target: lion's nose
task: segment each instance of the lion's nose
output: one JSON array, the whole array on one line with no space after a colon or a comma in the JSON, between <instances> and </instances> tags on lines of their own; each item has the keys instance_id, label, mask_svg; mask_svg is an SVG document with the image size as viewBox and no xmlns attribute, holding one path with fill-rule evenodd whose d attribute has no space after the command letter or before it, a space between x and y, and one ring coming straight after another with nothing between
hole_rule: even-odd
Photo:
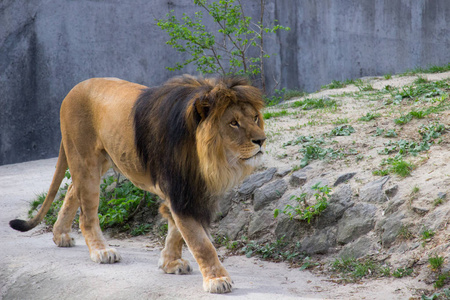
<instances>
[{"instance_id":1,"label":"lion's nose","mask_svg":"<svg viewBox=\"0 0 450 300\"><path fill-rule=\"evenodd\" d=\"M253 143L259 145L261 147L266 139L267 138L261 138L263 139L258 139L252 140Z\"/></svg>"}]
</instances>

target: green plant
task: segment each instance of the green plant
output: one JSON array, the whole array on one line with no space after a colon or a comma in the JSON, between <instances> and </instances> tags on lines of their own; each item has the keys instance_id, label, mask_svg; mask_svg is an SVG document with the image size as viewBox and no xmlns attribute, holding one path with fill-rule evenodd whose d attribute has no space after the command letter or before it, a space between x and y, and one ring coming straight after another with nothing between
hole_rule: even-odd
<instances>
[{"instance_id":1,"label":"green plant","mask_svg":"<svg viewBox=\"0 0 450 300\"><path fill-rule=\"evenodd\" d=\"M436 254L435 256L430 256L428 260L429 263L432 270L434 271L438 271L442 266L444 262L445 258Z\"/></svg>"},{"instance_id":2,"label":"green plant","mask_svg":"<svg viewBox=\"0 0 450 300\"><path fill-rule=\"evenodd\" d=\"M331 130L330 135L339 136L348 136L355 132L355 130L352 126L348 125L340 125Z\"/></svg>"},{"instance_id":3,"label":"green plant","mask_svg":"<svg viewBox=\"0 0 450 300\"><path fill-rule=\"evenodd\" d=\"M425 229L421 232L421 236L422 240L427 240L431 238L435 235L435 232L429 229Z\"/></svg>"},{"instance_id":4,"label":"green plant","mask_svg":"<svg viewBox=\"0 0 450 300\"><path fill-rule=\"evenodd\" d=\"M392 277L393 276L397 278L401 278L403 277L410 276L412 274L413 270L412 268L398 268L392 273Z\"/></svg>"},{"instance_id":5,"label":"green plant","mask_svg":"<svg viewBox=\"0 0 450 300\"><path fill-rule=\"evenodd\" d=\"M268 97L269 96L264 96L264 99L267 106L273 106L278 104L283 100L285 92L285 88L284 88L280 90L276 89L275 88L274 93L272 96Z\"/></svg>"},{"instance_id":6,"label":"green plant","mask_svg":"<svg viewBox=\"0 0 450 300\"><path fill-rule=\"evenodd\" d=\"M265 52L264 38L266 34L273 34L280 30L291 30L278 24L269 27L264 24L264 17L265 1L261 0L260 20L254 23L251 17L246 15L240 1L230 0L220 0L209 3L205 0L193 0L194 5L200 8L192 17L184 14L180 21L171 10L165 19L159 19L157 25L169 34L170 40L166 42L179 52L189 53L191 58L168 69L173 70L179 70L191 63L195 64L200 73L219 73L223 75L234 74L260 76L262 88L265 92L264 60L271 56ZM205 11L216 25L208 29L203 23L203 15ZM257 51L259 55L255 56L249 55L251 47ZM214 33L212 28L219 29Z\"/></svg>"},{"instance_id":7,"label":"green plant","mask_svg":"<svg viewBox=\"0 0 450 300\"><path fill-rule=\"evenodd\" d=\"M419 75L415 81L414 79L414 83L417 84L427 83L429 81L424 77Z\"/></svg>"},{"instance_id":8,"label":"green plant","mask_svg":"<svg viewBox=\"0 0 450 300\"><path fill-rule=\"evenodd\" d=\"M331 189L326 185L320 187L320 182L311 187L312 190L316 191L313 196L315 197L315 204L311 205L307 205L307 193L303 193L299 196L292 195L294 196L290 197L298 203L295 206L287 205L282 212L290 217L291 221L294 218L301 220L306 220L309 224L312 218L319 215L327 208L328 204L328 199ZM275 219L279 214L280 210L276 209L274 212Z\"/></svg>"},{"instance_id":9,"label":"green plant","mask_svg":"<svg viewBox=\"0 0 450 300\"><path fill-rule=\"evenodd\" d=\"M378 170L376 170L372 173L375 175L379 175L384 176L390 173L394 173L402 177L406 177L410 175L415 166L411 163L404 161L401 155L397 155L397 156L393 158L383 159L381 163L382 167L383 166L387 165L388 167L384 169Z\"/></svg>"},{"instance_id":10,"label":"green plant","mask_svg":"<svg viewBox=\"0 0 450 300\"><path fill-rule=\"evenodd\" d=\"M405 240L409 240L413 238L414 236L411 232L407 226L403 225L402 225L399 231L398 236L401 239Z\"/></svg>"},{"instance_id":11,"label":"green plant","mask_svg":"<svg viewBox=\"0 0 450 300\"><path fill-rule=\"evenodd\" d=\"M154 196L148 196L145 192L134 186L131 182L127 180L119 184L117 179L111 176L103 180L105 181L100 186L101 190L99 207L98 211L101 229L104 229L110 227L124 225L142 206L153 207L156 215L156 204ZM116 185L114 189L110 191L107 190L107 187L113 184L114 182Z\"/></svg>"},{"instance_id":12,"label":"green plant","mask_svg":"<svg viewBox=\"0 0 450 300\"><path fill-rule=\"evenodd\" d=\"M367 122L372 120L381 116L381 114L379 113L372 113L368 112L365 116L359 118L358 120Z\"/></svg>"},{"instance_id":13,"label":"green plant","mask_svg":"<svg viewBox=\"0 0 450 300\"><path fill-rule=\"evenodd\" d=\"M365 277L369 277L390 276L390 271L389 267L383 267L377 263L369 259L365 260L357 260L352 257L346 258L337 259L332 263L331 268L333 271L341 273L348 276L353 279L357 279Z\"/></svg>"},{"instance_id":14,"label":"green plant","mask_svg":"<svg viewBox=\"0 0 450 300\"><path fill-rule=\"evenodd\" d=\"M384 75L384 79L388 80L392 78L392 74L388 73Z\"/></svg>"},{"instance_id":15,"label":"green plant","mask_svg":"<svg viewBox=\"0 0 450 300\"><path fill-rule=\"evenodd\" d=\"M438 274L437 279L434 283L433 286L437 289L442 288L450 279L450 272L445 272L447 273L442 273ZM450 299L450 290L448 289L447 289L443 291L448 299Z\"/></svg>"},{"instance_id":16,"label":"green plant","mask_svg":"<svg viewBox=\"0 0 450 300\"><path fill-rule=\"evenodd\" d=\"M292 103L291 107L296 108L300 108L303 110L320 109L328 107L336 107L337 105L336 101L326 98L307 98L303 100L299 100Z\"/></svg>"},{"instance_id":17,"label":"green plant","mask_svg":"<svg viewBox=\"0 0 450 300\"><path fill-rule=\"evenodd\" d=\"M150 232L152 225L150 224L141 224L136 226L131 230L130 234L133 236L136 236L143 235L149 232Z\"/></svg>"},{"instance_id":18,"label":"green plant","mask_svg":"<svg viewBox=\"0 0 450 300\"><path fill-rule=\"evenodd\" d=\"M408 115L403 115L398 118L394 119L395 124L399 125L403 125L406 124L412 120L412 115L410 114L406 114Z\"/></svg>"},{"instance_id":19,"label":"green plant","mask_svg":"<svg viewBox=\"0 0 450 300\"><path fill-rule=\"evenodd\" d=\"M263 118L267 120L267 119L279 117L284 116L285 116L289 113L285 110L280 110L282 111L271 112L267 112L263 113Z\"/></svg>"},{"instance_id":20,"label":"green plant","mask_svg":"<svg viewBox=\"0 0 450 300\"><path fill-rule=\"evenodd\" d=\"M306 95L307 95L307 93L299 90L286 90L284 94L284 98L285 100L289 100L295 98L302 97Z\"/></svg>"},{"instance_id":21,"label":"green plant","mask_svg":"<svg viewBox=\"0 0 450 300\"><path fill-rule=\"evenodd\" d=\"M355 82L355 86L362 92L368 91L372 91L375 89L368 83L364 83L361 79L357 79Z\"/></svg>"},{"instance_id":22,"label":"green plant","mask_svg":"<svg viewBox=\"0 0 450 300\"><path fill-rule=\"evenodd\" d=\"M331 122L335 125L340 125L349 123L349 122L348 118L340 118L338 117L335 121Z\"/></svg>"}]
</instances>

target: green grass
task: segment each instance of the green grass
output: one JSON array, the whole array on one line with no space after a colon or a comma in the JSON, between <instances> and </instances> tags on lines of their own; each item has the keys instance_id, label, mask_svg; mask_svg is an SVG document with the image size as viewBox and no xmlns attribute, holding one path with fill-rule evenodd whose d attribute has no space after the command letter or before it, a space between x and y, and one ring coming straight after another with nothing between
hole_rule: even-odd
<instances>
[{"instance_id":1,"label":"green grass","mask_svg":"<svg viewBox=\"0 0 450 300\"><path fill-rule=\"evenodd\" d=\"M388 73L383 76L384 78L384 79L388 80L392 78L392 74Z\"/></svg>"},{"instance_id":2,"label":"green grass","mask_svg":"<svg viewBox=\"0 0 450 300\"><path fill-rule=\"evenodd\" d=\"M445 258L436 254L437 255L431 256L429 257L428 261L432 270L436 271L442 268L443 264L445 260Z\"/></svg>"},{"instance_id":3,"label":"green grass","mask_svg":"<svg viewBox=\"0 0 450 300\"><path fill-rule=\"evenodd\" d=\"M432 238L435 234L435 232L429 229L424 229L421 233L421 238L422 240L426 240Z\"/></svg>"},{"instance_id":4,"label":"green grass","mask_svg":"<svg viewBox=\"0 0 450 300\"><path fill-rule=\"evenodd\" d=\"M415 167L413 164L403 160L402 156L397 156L393 158L383 159L381 163L381 166L386 166L385 168L373 171L373 175L384 176L393 173L398 175L401 177L406 177L410 175L412 171Z\"/></svg>"},{"instance_id":5,"label":"green grass","mask_svg":"<svg viewBox=\"0 0 450 300\"><path fill-rule=\"evenodd\" d=\"M355 280L363 278L378 277L388 277L391 275L390 268L382 265L369 259L361 260L357 260L354 258L340 258L342 259L337 259L332 263L331 268L332 271L340 273L346 278L350 280Z\"/></svg>"},{"instance_id":6,"label":"green grass","mask_svg":"<svg viewBox=\"0 0 450 300\"><path fill-rule=\"evenodd\" d=\"M296 90L286 90L284 94L284 99L287 100L294 98L302 97L307 95L307 93L302 91Z\"/></svg>"},{"instance_id":7,"label":"green grass","mask_svg":"<svg viewBox=\"0 0 450 300\"><path fill-rule=\"evenodd\" d=\"M291 106L293 108L300 108L303 110L321 109L329 107L336 107L337 105L336 101L326 98L306 98L306 99L293 102Z\"/></svg>"},{"instance_id":8,"label":"green grass","mask_svg":"<svg viewBox=\"0 0 450 300\"><path fill-rule=\"evenodd\" d=\"M419 73L437 73L450 71L450 63L446 64L448 65L439 66L433 65L427 68L416 67L416 68L409 70L408 70L403 73L399 75L403 76L408 76L415 75Z\"/></svg>"},{"instance_id":9,"label":"green grass","mask_svg":"<svg viewBox=\"0 0 450 300\"><path fill-rule=\"evenodd\" d=\"M280 117L288 115L288 114L287 110L280 110L282 111L271 112L267 112L263 113L263 117L266 121L268 119Z\"/></svg>"}]
</instances>

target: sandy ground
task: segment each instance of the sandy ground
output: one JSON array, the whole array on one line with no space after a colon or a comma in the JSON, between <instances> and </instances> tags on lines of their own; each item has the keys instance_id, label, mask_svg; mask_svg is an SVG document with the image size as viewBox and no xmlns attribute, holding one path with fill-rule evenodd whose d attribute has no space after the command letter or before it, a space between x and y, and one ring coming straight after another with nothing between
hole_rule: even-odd
<instances>
[{"instance_id":1,"label":"sandy ground","mask_svg":"<svg viewBox=\"0 0 450 300\"><path fill-rule=\"evenodd\" d=\"M51 234L39 227L27 233L22 233L12 230L8 225L9 220L17 217L25 218L29 207L29 203L36 195L48 189L57 159L49 159L17 164L0 166L0 299L227 299L394 299L409 299L422 284L413 278L373 280L358 284L336 284L330 278L318 276L308 271L289 269L287 265L266 262L241 256L228 257L223 261L234 282L234 288L232 293L224 295L212 295L204 292L202 288L202 277L194 260L187 250L184 255L193 263L194 274L181 276L164 274L157 266L160 249L152 245L144 236L126 240L110 240L110 244L115 246L122 254L122 262L111 265L102 265L92 262L89 258L87 247L82 236L76 235L77 246L70 248L59 248L54 245Z\"/></svg>"}]
</instances>

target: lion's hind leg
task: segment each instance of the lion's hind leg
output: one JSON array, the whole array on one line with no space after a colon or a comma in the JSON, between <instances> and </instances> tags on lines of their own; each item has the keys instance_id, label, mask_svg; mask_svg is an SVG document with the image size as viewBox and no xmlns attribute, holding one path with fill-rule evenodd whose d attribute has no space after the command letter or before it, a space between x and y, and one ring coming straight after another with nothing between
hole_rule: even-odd
<instances>
[{"instance_id":1,"label":"lion's hind leg","mask_svg":"<svg viewBox=\"0 0 450 300\"><path fill-rule=\"evenodd\" d=\"M107 163L106 159L102 159L94 151L94 155L86 155L81 158L74 154L71 158L73 163L69 163L72 174L74 194L79 201L81 210L80 213L80 227L90 253L91 260L98 263L114 263L122 259L117 251L109 246L102 233L99 220L98 213L101 175L104 173L104 167Z\"/></svg>"},{"instance_id":2,"label":"lion's hind leg","mask_svg":"<svg viewBox=\"0 0 450 300\"><path fill-rule=\"evenodd\" d=\"M163 216L168 219L168 233L165 242L165 247L161 253L161 256L159 261L158 266L161 269L166 273L173 274L188 274L192 272L192 268L190 264L187 260L181 258L182 256L182 248L184 241L182 236L175 224L171 214L170 210L165 204L161 204L160 211Z\"/></svg>"},{"instance_id":3,"label":"lion's hind leg","mask_svg":"<svg viewBox=\"0 0 450 300\"><path fill-rule=\"evenodd\" d=\"M53 228L53 240L57 246L62 247L71 247L75 245L75 241L70 235L73 220L79 207L79 201L75 196L72 183L70 184L67 191L66 195L64 199L63 205L59 211L57 220Z\"/></svg>"}]
</instances>

